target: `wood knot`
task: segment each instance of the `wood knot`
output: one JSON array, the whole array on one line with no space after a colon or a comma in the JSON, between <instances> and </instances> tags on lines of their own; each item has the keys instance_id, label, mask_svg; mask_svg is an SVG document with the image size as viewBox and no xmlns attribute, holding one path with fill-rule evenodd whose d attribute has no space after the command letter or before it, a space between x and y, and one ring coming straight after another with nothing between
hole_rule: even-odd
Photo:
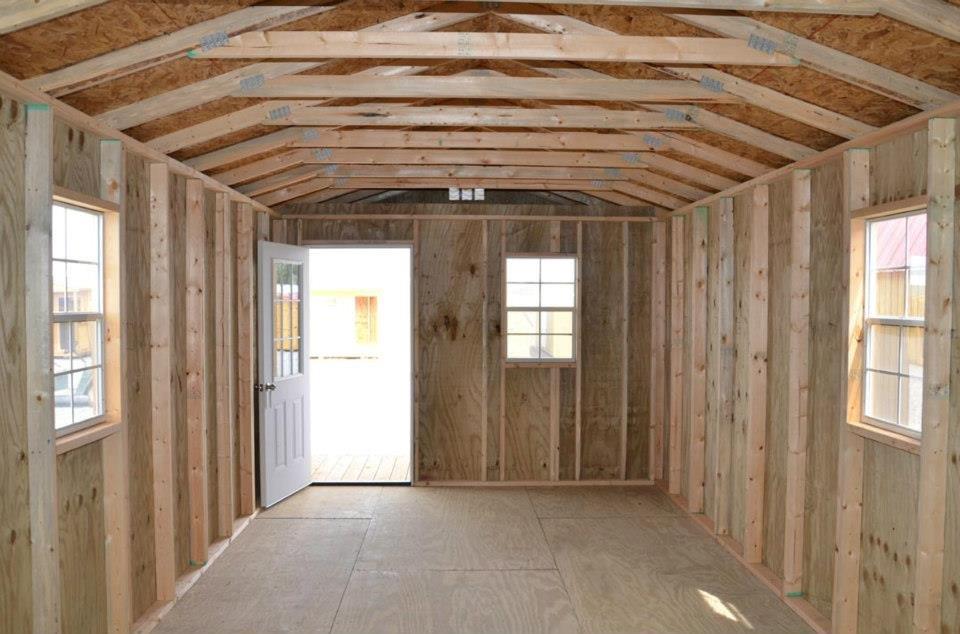
<instances>
[{"instance_id":1,"label":"wood knot","mask_svg":"<svg viewBox=\"0 0 960 634\"><path fill-rule=\"evenodd\" d=\"M17 532L15 529L11 529L9 540L10 545L16 544L15 543L17 539Z\"/></svg>"}]
</instances>

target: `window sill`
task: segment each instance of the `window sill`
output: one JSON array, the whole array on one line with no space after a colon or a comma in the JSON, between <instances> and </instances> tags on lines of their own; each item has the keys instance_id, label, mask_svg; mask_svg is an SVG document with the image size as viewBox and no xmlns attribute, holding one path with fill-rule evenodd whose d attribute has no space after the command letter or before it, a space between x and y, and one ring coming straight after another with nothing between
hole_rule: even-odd
<instances>
[{"instance_id":1,"label":"window sill","mask_svg":"<svg viewBox=\"0 0 960 634\"><path fill-rule=\"evenodd\" d=\"M87 445L103 439L115 433L120 430L121 424L119 421L103 421L87 427L73 432L68 433L63 436L56 439L56 454L61 455Z\"/></svg>"},{"instance_id":2,"label":"window sill","mask_svg":"<svg viewBox=\"0 0 960 634\"><path fill-rule=\"evenodd\" d=\"M504 362L504 367L509 368L576 368L576 362L567 360L561 361L530 361L508 360Z\"/></svg>"},{"instance_id":3,"label":"window sill","mask_svg":"<svg viewBox=\"0 0 960 634\"><path fill-rule=\"evenodd\" d=\"M921 440L918 438L888 430L877 426L866 423L853 421L849 421L847 425L849 431L862 437L894 448L914 454L919 455L921 450Z\"/></svg>"}]
</instances>

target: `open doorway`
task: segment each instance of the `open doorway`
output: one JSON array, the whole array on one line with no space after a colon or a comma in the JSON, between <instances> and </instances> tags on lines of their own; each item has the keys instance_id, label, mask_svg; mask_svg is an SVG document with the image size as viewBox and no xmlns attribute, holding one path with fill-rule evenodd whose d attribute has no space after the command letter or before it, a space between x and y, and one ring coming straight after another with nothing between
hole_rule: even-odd
<instances>
[{"instance_id":1,"label":"open doorway","mask_svg":"<svg viewBox=\"0 0 960 634\"><path fill-rule=\"evenodd\" d=\"M411 298L412 249L406 246L332 247L313 247L310 256L310 362L313 481L319 483L409 483L412 451Z\"/></svg>"}]
</instances>

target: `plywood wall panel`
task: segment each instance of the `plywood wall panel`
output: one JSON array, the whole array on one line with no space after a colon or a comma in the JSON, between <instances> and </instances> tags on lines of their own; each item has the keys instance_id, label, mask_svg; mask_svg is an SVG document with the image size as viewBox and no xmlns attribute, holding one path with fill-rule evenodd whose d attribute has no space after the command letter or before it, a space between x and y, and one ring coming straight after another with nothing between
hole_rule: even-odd
<instances>
[{"instance_id":1,"label":"plywood wall panel","mask_svg":"<svg viewBox=\"0 0 960 634\"><path fill-rule=\"evenodd\" d=\"M425 480L476 480L480 478L481 462L482 339L482 312L485 254L482 249L482 221L431 221L421 223L419 232L417 298L419 305L419 350L418 457L420 477Z\"/></svg>"},{"instance_id":2,"label":"plywood wall panel","mask_svg":"<svg viewBox=\"0 0 960 634\"><path fill-rule=\"evenodd\" d=\"M845 343L845 330L841 325L843 317L843 303L847 293L844 280L842 234L843 213L842 196L842 165L840 160L834 160L814 170L812 176L810 303L809 402L806 499L806 513L804 535L804 578L803 591L809 602L823 615L831 615L836 521L837 471L840 427L845 415L845 404L841 402L841 386L846 374Z\"/></svg>"},{"instance_id":3,"label":"plywood wall panel","mask_svg":"<svg viewBox=\"0 0 960 634\"><path fill-rule=\"evenodd\" d=\"M560 370L560 400L559 423L559 479L568 481L577 479L575 473L576 463L576 368L565 368Z\"/></svg>"},{"instance_id":4,"label":"plywood wall panel","mask_svg":"<svg viewBox=\"0 0 960 634\"><path fill-rule=\"evenodd\" d=\"M217 286L215 255L216 194L208 189L204 194L205 244L205 284L204 303L205 355L203 379L204 383L204 402L207 421L206 429L207 475L207 515L208 543L212 543L216 540L217 530L218 471L217 442L217 389L215 368L217 363L215 336L216 326L216 294L214 290ZM187 319L194 319L193 315L188 315Z\"/></svg>"},{"instance_id":5,"label":"plywood wall panel","mask_svg":"<svg viewBox=\"0 0 960 634\"><path fill-rule=\"evenodd\" d=\"M146 161L127 152L125 167L125 196L123 250L125 273L124 297L126 304L125 320L126 336L126 360L125 421L128 426L130 484L132 597L134 618L141 616L152 607L156 599L156 567L154 530L153 449L151 388L150 313L150 230L149 170Z\"/></svg>"},{"instance_id":6,"label":"plywood wall panel","mask_svg":"<svg viewBox=\"0 0 960 634\"><path fill-rule=\"evenodd\" d=\"M103 507L103 471L101 446L98 441L57 457L57 482L59 535L61 619L61 634L105 634L107 630L107 613L104 512Z\"/></svg>"},{"instance_id":7,"label":"plywood wall panel","mask_svg":"<svg viewBox=\"0 0 960 634\"><path fill-rule=\"evenodd\" d=\"M768 321L767 406L765 461L763 562L779 576L783 576L783 559L785 514L787 446L788 436L787 415L788 367L790 352L790 309L791 215L792 187L790 179L782 179L770 184L768 271Z\"/></svg>"},{"instance_id":8,"label":"plywood wall panel","mask_svg":"<svg viewBox=\"0 0 960 634\"><path fill-rule=\"evenodd\" d=\"M859 614L859 632L863 634L882 632L906 632L911 630L913 619L913 600L917 535L917 507L920 471L919 456L867 440L865 444Z\"/></svg>"},{"instance_id":9,"label":"plywood wall panel","mask_svg":"<svg viewBox=\"0 0 960 634\"><path fill-rule=\"evenodd\" d=\"M872 150L870 159L871 169L871 194L872 204L879 204L925 194L927 186L927 135L924 129L913 133L899 136L877 146Z\"/></svg>"},{"instance_id":10,"label":"plywood wall panel","mask_svg":"<svg viewBox=\"0 0 960 634\"><path fill-rule=\"evenodd\" d=\"M87 132L76 129L59 120L55 120L54 135L54 184L77 192L96 197L100 197L100 138Z\"/></svg>"},{"instance_id":11,"label":"plywood wall panel","mask_svg":"<svg viewBox=\"0 0 960 634\"><path fill-rule=\"evenodd\" d=\"M547 368L511 368L506 370L505 385L505 480L521 481L550 480L550 397L551 370Z\"/></svg>"},{"instance_id":12,"label":"plywood wall panel","mask_svg":"<svg viewBox=\"0 0 960 634\"><path fill-rule=\"evenodd\" d=\"M633 223L628 226L629 243L627 269L627 293L629 308L629 319L627 323L627 442L626 479L643 479L649 477L650 439L650 425L651 319L651 242L653 235L653 223Z\"/></svg>"},{"instance_id":13,"label":"plywood wall panel","mask_svg":"<svg viewBox=\"0 0 960 634\"><path fill-rule=\"evenodd\" d=\"M0 259L0 403L0 438L4 459L0 460L0 584L0 632L28 632L32 629L31 553L29 499L28 446L26 416L26 351L22 334L25 329L25 268L24 167L26 124L26 111L21 103L0 96L0 250L4 254Z\"/></svg>"},{"instance_id":14,"label":"plywood wall panel","mask_svg":"<svg viewBox=\"0 0 960 634\"><path fill-rule=\"evenodd\" d=\"M173 321L171 347L173 377L172 394L173 398L172 409L174 424L174 442L175 514L174 523L176 562L176 570L179 575L189 569L190 553L189 467L187 459L186 372L186 239L186 179L178 175L170 174L170 200L171 280L172 295L170 299L171 313Z\"/></svg>"},{"instance_id":15,"label":"plywood wall panel","mask_svg":"<svg viewBox=\"0 0 960 634\"><path fill-rule=\"evenodd\" d=\"M302 220L303 241L362 241L413 240L413 221L405 220L373 221L356 221L346 220L340 221Z\"/></svg>"},{"instance_id":16,"label":"plywood wall panel","mask_svg":"<svg viewBox=\"0 0 960 634\"><path fill-rule=\"evenodd\" d=\"M581 387L582 424L581 480L620 478L620 452L622 413L622 334L624 310L623 299L623 268L624 248L621 225L615 223L583 223L582 297L581 360L583 383Z\"/></svg>"}]
</instances>

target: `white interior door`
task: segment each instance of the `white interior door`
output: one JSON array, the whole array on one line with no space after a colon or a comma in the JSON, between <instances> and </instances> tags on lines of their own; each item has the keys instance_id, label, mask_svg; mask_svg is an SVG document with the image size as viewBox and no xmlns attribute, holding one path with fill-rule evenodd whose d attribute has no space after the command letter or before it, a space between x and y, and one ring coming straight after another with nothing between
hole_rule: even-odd
<instances>
[{"instance_id":1,"label":"white interior door","mask_svg":"<svg viewBox=\"0 0 960 634\"><path fill-rule=\"evenodd\" d=\"M311 480L308 340L309 249L260 240L258 247L259 259L259 384L259 407L261 504L268 507L309 485Z\"/></svg>"}]
</instances>

